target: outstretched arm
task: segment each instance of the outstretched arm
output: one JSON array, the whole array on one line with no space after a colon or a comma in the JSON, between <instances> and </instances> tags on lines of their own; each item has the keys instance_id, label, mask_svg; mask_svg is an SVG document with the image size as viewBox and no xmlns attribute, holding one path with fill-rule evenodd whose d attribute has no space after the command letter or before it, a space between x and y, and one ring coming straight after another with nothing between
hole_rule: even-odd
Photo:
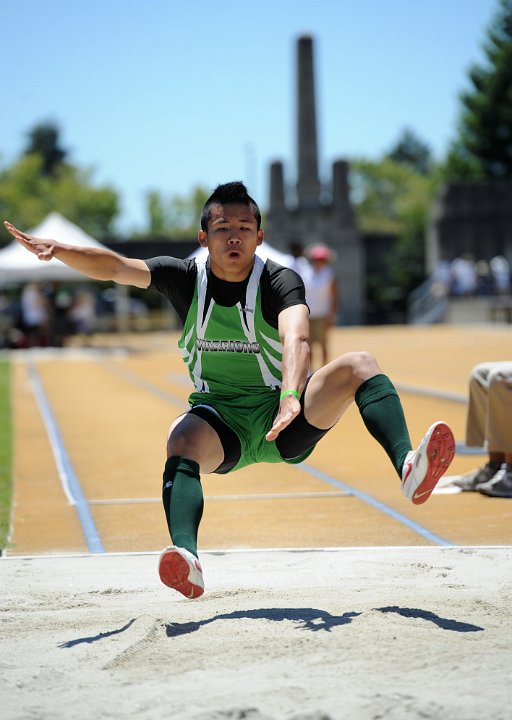
<instances>
[{"instance_id":1,"label":"outstretched arm","mask_svg":"<svg viewBox=\"0 0 512 720\"><path fill-rule=\"evenodd\" d=\"M300 396L305 386L310 358L308 309L306 305L296 305L282 311L279 315L279 333L283 343L282 372L282 390L296 390ZM266 436L266 440L275 440L279 434L300 413L300 401L292 394L288 394L281 400L278 413L271 429Z\"/></svg>"},{"instance_id":2,"label":"outstretched arm","mask_svg":"<svg viewBox=\"0 0 512 720\"><path fill-rule=\"evenodd\" d=\"M144 260L126 258L108 249L71 245L66 244L52 240L41 239L23 232L5 220L4 225L22 246L35 255L42 261L48 261L55 257L70 267L93 279L105 281L110 280L122 284L131 285L142 288L147 288L151 281L151 273Z\"/></svg>"}]
</instances>

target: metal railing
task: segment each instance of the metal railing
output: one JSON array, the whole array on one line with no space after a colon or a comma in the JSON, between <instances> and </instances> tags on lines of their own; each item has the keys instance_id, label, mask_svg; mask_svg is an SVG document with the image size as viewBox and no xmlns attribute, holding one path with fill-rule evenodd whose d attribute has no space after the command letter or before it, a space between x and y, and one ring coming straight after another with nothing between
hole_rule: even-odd
<instances>
[{"instance_id":1,"label":"metal railing","mask_svg":"<svg viewBox=\"0 0 512 720\"><path fill-rule=\"evenodd\" d=\"M444 322L448 308L448 295L446 286L443 282L433 277L426 279L420 286L410 293L408 300L407 317L408 324L422 325Z\"/></svg>"}]
</instances>

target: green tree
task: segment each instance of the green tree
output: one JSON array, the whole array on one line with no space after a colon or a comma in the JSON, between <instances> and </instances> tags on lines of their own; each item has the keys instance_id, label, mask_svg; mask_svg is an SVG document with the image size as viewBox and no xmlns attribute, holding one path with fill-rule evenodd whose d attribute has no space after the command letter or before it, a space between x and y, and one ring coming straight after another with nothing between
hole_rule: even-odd
<instances>
[{"instance_id":1,"label":"green tree","mask_svg":"<svg viewBox=\"0 0 512 720\"><path fill-rule=\"evenodd\" d=\"M378 161L363 159L351 159L351 180L352 197L359 226L362 231L401 234L411 217L425 218L433 191L431 176L423 175L408 165L385 157Z\"/></svg>"},{"instance_id":2,"label":"green tree","mask_svg":"<svg viewBox=\"0 0 512 720\"><path fill-rule=\"evenodd\" d=\"M431 151L428 145L421 140L411 128L405 128L402 132L394 146L390 149L386 155L387 158L396 162L407 166L422 175L427 175L431 168L432 162Z\"/></svg>"},{"instance_id":3,"label":"green tree","mask_svg":"<svg viewBox=\"0 0 512 720\"><path fill-rule=\"evenodd\" d=\"M165 204L160 193L154 190L148 192L146 196L146 201L149 220L149 234L154 237L165 235L166 222L165 215Z\"/></svg>"},{"instance_id":4,"label":"green tree","mask_svg":"<svg viewBox=\"0 0 512 720\"><path fill-rule=\"evenodd\" d=\"M171 236L184 238L195 237L199 228L199 220L202 208L210 192L202 186L194 186L189 195L175 195L166 201L159 192L154 189L146 194L146 205L149 221L148 225L149 236Z\"/></svg>"},{"instance_id":5,"label":"green tree","mask_svg":"<svg viewBox=\"0 0 512 720\"><path fill-rule=\"evenodd\" d=\"M379 161L360 159L351 161L351 183L354 206L360 230L366 233L378 233L395 235L397 239L394 248L385 261L385 276L367 278L369 299L379 306L384 314L392 309L405 310L407 295L424 280L425 231L430 207L438 186L437 178L434 174L426 175L414 169L407 163L400 163L386 157Z\"/></svg>"},{"instance_id":6,"label":"green tree","mask_svg":"<svg viewBox=\"0 0 512 720\"><path fill-rule=\"evenodd\" d=\"M24 228L30 228L42 221L51 210L57 211L95 237L99 239L112 232L113 223L119 212L119 198L117 192L109 186L95 187L92 182L92 171L78 168L69 163L55 163L51 173L45 170L47 158L38 151L23 154L11 167L0 169L0 218L7 219ZM0 236L7 241L12 238L0 224Z\"/></svg>"},{"instance_id":7,"label":"green tree","mask_svg":"<svg viewBox=\"0 0 512 720\"><path fill-rule=\"evenodd\" d=\"M469 72L470 88L461 94L462 107L459 122L458 134L451 146L443 172L445 179L449 181L455 181L467 179L500 179L512 177L512 0L499 0L499 6L495 16L489 27L483 47L486 58L485 63L473 66Z\"/></svg>"},{"instance_id":8,"label":"green tree","mask_svg":"<svg viewBox=\"0 0 512 720\"><path fill-rule=\"evenodd\" d=\"M29 141L25 153L27 155L34 154L38 155L42 158L41 171L43 175L50 175L54 174L56 170L65 160L67 153L59 144L59 130L58 126L52 123L42 123L37 125L31 130L27 134Z\"/></svg>"}]
</instances>

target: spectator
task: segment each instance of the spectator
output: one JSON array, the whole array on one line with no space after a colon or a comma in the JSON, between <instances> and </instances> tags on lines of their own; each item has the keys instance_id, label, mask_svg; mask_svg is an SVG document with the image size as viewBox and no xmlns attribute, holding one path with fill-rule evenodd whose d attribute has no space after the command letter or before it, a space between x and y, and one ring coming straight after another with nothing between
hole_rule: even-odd
<instances>
[{"instance_id":1,"label":"spectator","mask_svg":"<svg viewBox=\"0 0 512 720\"><path fill-rule=\"evenodd\" d=\"M469 399L466 429L466 444L471 447L486 447L489 455L488 461L485 466L452 481L452 484L466 491L477 491L488 496L508 498L512 497L512 424L510 420L512 405L512 360L501 362L485 362L477 365L472 369L469 384Z\"/></svg>"},{"instance_id":2,"label":"spectator","mask_svg":"<svg viewBox=\"0 0 512 720\"><path fill-rule=\"evenodd\" d=\"M453 260L451 264L452 286L452 293L456 296L464 297L471 296L475 293L477 285L477 279L476 268L474 260L470 253L466 253L459 257Z\"/></svg>"},{"instance_id":3,"label":"spectator","mask_svg":"<svg viewBox=\"0 0 512 720\"><path fill-rule=\"evenodd\" d=\"M31 282L23 288L21 296L21 308L22 328L26 337L26 342L29 347L47 345L47 338L49 318L49 313L48 302L37 283Z\"/></svg>"},{"instance_id":4,"label":"spectator","mask_svg":"<svg viewBox=\"0 0 512 720\"><path fill-rule=\"evenodd\" d=\"M308 249L306 255L310 263L309 268L305 268L302 275L306 292L306 299L310 312L309 318L310 326L310 343L313 357L314 346L319 345L321 356L321 364L325 365L328 361L328 336L329 330L335 323L338 306L338 288L334 271L330 265L333 256L332 252L327 246L317 245Z\"/></svg>"},{"instance_id":5,"label":"spectator","mask_svg":"<svg viewBox=\"0 0 512 720\"><path fill-rule=\"evenodd\" d=\"M504 295L510 293L510 267L508 262L505 257L499 255L492 258L489 263L494 285L495 294Z\"/></svg>"},{"instance_id":6,"label":"spectator","mask_svg":"<svg viewBox=\"0 0 512 720\"><path fill-rule=\"evenodd\" d=\"M476 264L476 271L477 281L476 294L480 296L489 296L493 295L495 290L494 283L489 264L486 260L481 259Z\"/></svg>"},{"instance_id":7,"label":"spectator","mask_svg":"<svg viewBox=\"0 0 512 720\"><path fill-rule=\"evenodd\" d=\"M80 334L89 335L96 329L96 309L94 296L90 291L80 290L76 295L69 310L68 316L74 333Z\"/></svg>"}]
</instances>

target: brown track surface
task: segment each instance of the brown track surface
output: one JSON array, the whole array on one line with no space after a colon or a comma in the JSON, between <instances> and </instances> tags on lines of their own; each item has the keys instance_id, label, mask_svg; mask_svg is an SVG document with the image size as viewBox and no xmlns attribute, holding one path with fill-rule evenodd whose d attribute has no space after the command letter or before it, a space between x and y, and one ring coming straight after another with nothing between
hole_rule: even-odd
<instances>
[{"instance_id":1,"label":"brown track surface","mask_svg":"<svg viewBox=\"0 0 512 720\"><path fill-rule=\"evenodd\" d=\"M15 443L15 498L10 555L88 552L88 547L76 511L64 494L49 440L33 392L28 366L33 363L106 552L158 550L169 542L160 496L166 434L171 421L184 409L190 388L183 364L176 349L177 333L96 339L97 349L13 354L13 396ZM247 468L229 476L204 476L205 512L200 531L200 548L331 547L344 546L423 545L435 542L353 495L346 495L300 468L266 464ZM473 493L434 496L423 506L415 507L402 496L396 475L384 451L367 433L355 407L326 435L306 464L370 496L448 542L459 545L492 545L511 544L512 502L489 498ZM512 334L506 326L445 326L421 328L394 326L373 328L340 328L332 332L332 354L364 349L375 353L383 369L397 385L466 394L468 373L476 362L512 358ZM457 441L464 441L465 404L403 391L401 395L413 444L418 443L433 420L442 419L452 425ZM482 464L483 456L457 455L448 473L459 474Z\"/></svg>"}]
</instances>

